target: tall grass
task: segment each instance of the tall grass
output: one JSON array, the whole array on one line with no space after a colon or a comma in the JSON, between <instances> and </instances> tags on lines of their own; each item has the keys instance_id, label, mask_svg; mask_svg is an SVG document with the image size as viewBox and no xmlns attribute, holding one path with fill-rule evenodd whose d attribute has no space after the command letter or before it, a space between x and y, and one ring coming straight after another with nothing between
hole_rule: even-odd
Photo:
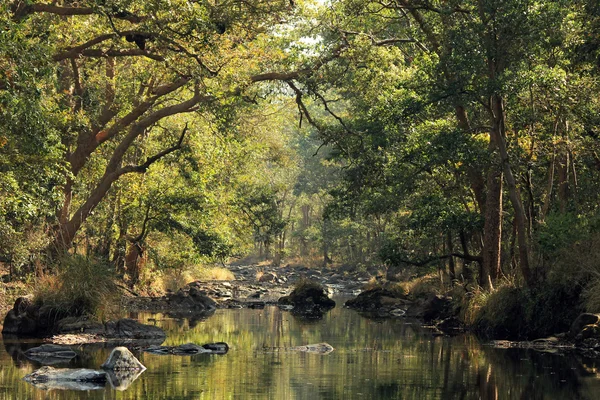
<instances>
[{"instance_id":1,"label":"tall grass","mask_svg":"<svg viewBox=\"0 0 600 400\"><path fill-rule=\"evenodd\" d=\"M78 255L65 255L57 262L54 273L40 277L34 291L34 301L40 304L54 308L60 315L77 316L86 316L101 320L112 318L119 314L120 292L116 283L114 271L109 265L97 260Z\"/></svg>"}]
</instances>

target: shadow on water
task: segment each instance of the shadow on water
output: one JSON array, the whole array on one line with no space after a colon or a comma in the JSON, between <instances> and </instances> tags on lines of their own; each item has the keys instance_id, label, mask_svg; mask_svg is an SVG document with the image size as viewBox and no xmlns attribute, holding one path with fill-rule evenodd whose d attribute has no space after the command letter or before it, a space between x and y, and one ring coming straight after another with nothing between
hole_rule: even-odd
<instances>
[{"instance_id":1,"label":"shadow on water","mask_svg":"<svg viewBox=\"0 0 600 400\"><path fill-rule=\"evenodd\" d=\"M569 355L561 355L521 349L498 349L483 345L473 336L438 337L421 328L419 324L399 319L390 320L368 319L339 306L318 319L305 320L275 307L254 310L244 309L219 310L208 319L141 313L135 315L141 322L157 324L167 331L168 336L164 345L173 346L191 342L199 344L223 341L230 345L229 353L221 356L202 354L190 356L155 355L139 352L133 352L148 369L126 391L120 392L107 388L86 392L41 390L23 382L21 378L40 366L24 357L22 351L37 344L5 341L0 352L0 399L75 399L79 398L160 399L348 399L359 398L384 399L595 399L600 391L600 383L594 362ZM60 367L97 368L108 355L109 349L94 347L73 347L79 357ZM329 343L336 349L327 355L290 351L294 347L323 342Z\"/></svg>"}]
</instances>

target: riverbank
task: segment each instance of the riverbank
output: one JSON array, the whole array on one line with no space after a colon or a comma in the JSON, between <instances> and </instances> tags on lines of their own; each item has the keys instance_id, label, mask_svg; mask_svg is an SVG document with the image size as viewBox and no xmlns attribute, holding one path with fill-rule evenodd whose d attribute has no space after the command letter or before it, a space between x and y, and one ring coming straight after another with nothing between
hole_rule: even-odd
<instances>
[{"instance_id":1,"label":"riverbank","mask_svg":"<svg viewBox=\"0 0 600 400\"><path fill-rule=\"evenodd\" d=\"M573 329L573 324L584 309L577 306L577 293L565 292L567 285L542 286L536 293L510 284L502 285L490 293L464 285L446 286L433 274L402 282L387 281L384 274L377 270L360 272L340 269L321 270L298 265L272 266L261 264L227 266L233 279L225 280L199 280L190 282L176 291L168 291L162 296L140 296L130 291L121 290L120 308L122 315L129 312L162 312L174 316L194 315L196 319L208 318L218 308L258 308L278 304L279 299L290 294L298 282L314 282L322 286L327 295L352 298L344 304L371 318L415 318L441 335L452 335L467 331L473 332L487 341L497 340L508 341L499 343L520 343L531 348L581 348L593 355L600 354L600 320L596 318ZM26 293L28 286L21 284L10 290L6 284L2 286L12 296L4 296L3 315L11 308L15 298ZM290 305L282 305L283 309L291 309Z\"/></svg>"}]
</instances>

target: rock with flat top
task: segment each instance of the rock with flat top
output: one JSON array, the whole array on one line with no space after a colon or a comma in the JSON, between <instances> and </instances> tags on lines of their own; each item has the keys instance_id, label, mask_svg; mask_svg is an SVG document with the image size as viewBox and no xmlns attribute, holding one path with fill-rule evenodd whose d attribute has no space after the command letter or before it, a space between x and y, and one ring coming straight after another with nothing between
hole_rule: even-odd
<instances>
[{"instance_id":1,"label":"rock with flat top","mask_svg":"<svg viewBox=\"0 0 600 400\"><path fill-rule=\"evenodd\" d=\"M106 372L102 371L87 369L78 369L56 368L45 366L25 376L24 380L43 390L57 389L62 390L95 390L104 388L107 381L107 377Z\"/></svg>"}]
</instances>

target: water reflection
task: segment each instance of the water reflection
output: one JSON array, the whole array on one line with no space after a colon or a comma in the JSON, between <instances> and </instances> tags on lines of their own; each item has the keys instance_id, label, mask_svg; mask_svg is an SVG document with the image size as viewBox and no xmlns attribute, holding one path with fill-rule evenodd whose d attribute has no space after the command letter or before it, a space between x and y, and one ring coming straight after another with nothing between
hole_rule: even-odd
<instances>
[{"instance_id":1,"label":"water reflection","mask_svg":"<svg viewBox=\"0 0 600 400\"><path fill-rule=\"evenodd\" d=\"M161 399L349 399L358 398L381 399L595 399L600 390L600 383L594 362L573 357L520 349L496 349L481 345L475 338L465 335L452 338L436 337L419 326L401 319L380 321L367 319L350 310L339 307L329 312L320 320L307 322L277 308L268 306L264 309L251 310L245 309L219 310L209 319L190 321L185 318L174 318L161 314L137 314L142 322L151 321L167 330L168 336L164 345L175 346L190 342L200 344L219 342L227 342L231 349L227 355L160 356L139 352L135 354L148 369L124 393L106 389L90 392L46 392L26 385L20 379L38 366L11 353L0 351L0 399L74 399L78 398ZM108 355L108 348L74 348L80 355L70 366L97 368ZM335 348L334 352L324 355L290 351L295 346L326 342Z\"/></svg>"}]
</instances>

